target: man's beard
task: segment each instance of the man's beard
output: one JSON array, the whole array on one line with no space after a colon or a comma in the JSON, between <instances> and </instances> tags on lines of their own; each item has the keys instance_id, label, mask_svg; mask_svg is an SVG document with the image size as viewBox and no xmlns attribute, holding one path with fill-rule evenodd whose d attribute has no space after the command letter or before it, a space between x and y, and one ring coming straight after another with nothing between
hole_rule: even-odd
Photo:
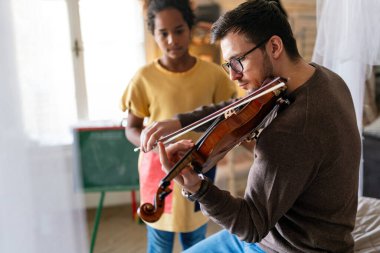
<instances>
[{"instance_id":1,"label":"man's beard","mask_svg":"<svg viewBox=\"0 0 380 253\"><path fill-rule=\"evenodd\" d=\"M270 60L266 51L264 51L263 56L264 56L263 61L264 77L268 79L268 78L271 79L275 78L273 71L273 66Z\"/></svg>"},{"instance_id":2,"label":"man's beard","mask_svg":"<svg viewBox=\"0 0 380 253\"><path fill-rule=\"evenodd\" d=\"M275 77L273 73L273 66L269 59L268 55L267 54L265 50L263 53L263 75L262 75L264 79L261 83L260 87L253 88L248 91L248 94L253 92L261 87L262 87L271 82Z\"/></svg>"}]
</instances>

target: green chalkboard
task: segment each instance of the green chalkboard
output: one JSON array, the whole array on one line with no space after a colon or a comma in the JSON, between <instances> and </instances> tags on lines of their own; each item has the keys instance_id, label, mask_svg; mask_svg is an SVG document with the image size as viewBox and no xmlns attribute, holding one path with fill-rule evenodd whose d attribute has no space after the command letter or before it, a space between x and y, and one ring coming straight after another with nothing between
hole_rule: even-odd
<instances>
[{"instance_id":1,"label":"green chalkboard","mask_svg":"<svg viewBox=\"0 0 380 253\"><path fill-rule=\"evenodd\" d=\"M123 127L101 127L97 128L74 128L74 147L77 167L82 183L81 184L86 192L105 191L114 191L135 190L139 189L138 169L137 168L139 152L133 152L134 146L126 139Z\"/></svg>"}]
</instances>

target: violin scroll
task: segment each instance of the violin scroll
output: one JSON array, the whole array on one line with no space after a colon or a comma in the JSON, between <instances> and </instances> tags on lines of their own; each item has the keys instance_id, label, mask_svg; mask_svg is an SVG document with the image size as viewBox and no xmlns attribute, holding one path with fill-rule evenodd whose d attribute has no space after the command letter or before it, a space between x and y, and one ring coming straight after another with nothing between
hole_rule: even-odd
<instances>
[{"instance_id":1,"label":"violin scroll","mask_svg":"<svg viewBox=\"0 0 380 253\"><path fill-rule=\"evenodd\" d=\"M155 221L159 220L164 210L165 202L165 197L169 194L170 194L172 190L168 187L170 185L170 181L165 183L161 184L157 192L154 200L154 204L149 203L145 203L138 208L137 213L138 214L140 218L147 222L152 223L157 222Z\"/></svg>"}]
</instances>

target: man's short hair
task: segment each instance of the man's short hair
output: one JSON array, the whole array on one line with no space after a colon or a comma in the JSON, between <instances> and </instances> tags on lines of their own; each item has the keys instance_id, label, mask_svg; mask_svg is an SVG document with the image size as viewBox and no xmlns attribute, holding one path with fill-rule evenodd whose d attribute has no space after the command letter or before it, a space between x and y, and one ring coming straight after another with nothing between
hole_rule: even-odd
<instances>
[{"instance_id":1,"label":"man's short hair","mask_svg":"<svg viewBox=\"0 0 380 253\"><path fill-rule=\"evenodd\" d=\"M291 59L296 59L300 57L292 30L287 18L287 15L281 5L277 1L255 0L251 0L241 4L236 8L226 13L222 16L213 24L211 32L212 32L212 41L214 42L223 38L231 31L239 33L243 35L251 42L256 44L275 35L279 36L282 40L286 51Z\"/></svg>"}]
</instances>

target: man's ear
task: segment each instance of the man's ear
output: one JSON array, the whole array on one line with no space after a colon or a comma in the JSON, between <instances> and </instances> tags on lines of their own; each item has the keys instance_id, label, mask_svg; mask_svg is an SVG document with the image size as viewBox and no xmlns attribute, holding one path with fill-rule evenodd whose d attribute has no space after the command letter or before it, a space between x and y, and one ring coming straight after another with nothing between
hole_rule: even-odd
<instances>
[{"instance_id":1,"label":"man's ear","mask_svg":"<svg viewBox=\"0 0 380 253\"><path fill-rule=\"evenodd\" d=\"M267 51L271 54L272 58L277 59L280 57L283 52L284 48L282 40L279 36L275 35L268 40L267 46L269 46L269 51Z\"/></svg>"}]
</instances>

